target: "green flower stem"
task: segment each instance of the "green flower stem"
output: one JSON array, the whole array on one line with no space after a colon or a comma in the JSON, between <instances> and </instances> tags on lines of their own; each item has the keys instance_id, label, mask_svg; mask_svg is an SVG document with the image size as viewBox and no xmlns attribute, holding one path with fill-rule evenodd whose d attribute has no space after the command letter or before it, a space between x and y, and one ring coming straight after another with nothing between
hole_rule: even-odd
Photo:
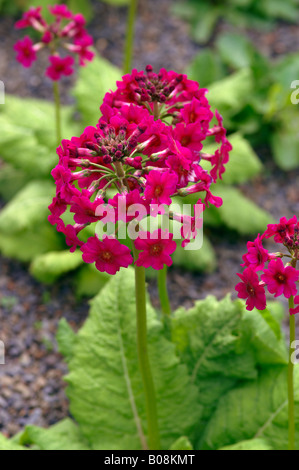
<instances>
[{"instance_id":1,"label":"green flower stem","mask_svg":"<svg viewBox=\"0 0 299 470\"><path fill-rule=\"evenodd\" d=\"M289 430L288 437L289 435L288 450L295 450L295 416L294 393L294 365L292 361L292 355L293 349L292 344L295 340L295 316L290 314L290 340L289 353L288 376L288 420ZM294 298L292 295L289 299L289 309L294 307Z\"/></svg>"},{"instance_id":2,"label":"green flower stem","mask_svg":"<svg viewBox=\"0 0 299 470\"><path fill-rule=\"evenodd\" d=\"M147 345L147 332L146 309L146 295L145 272L144 267L140 267L135 264L135 279L136 301L137 329L137 346L139 363L144 389L146 405L146 409L148 429L148 444L150 450L159 450L160 448L159 434L157 412L155 390L148 354ZM133 245L134 258L136 262L138 256L138 252Z\"/></svg>"},{"instance_id":3,"label":"green flower stem","mask_svg":"<svg viewBox=\"0 0 299 470\"><path fill-rule=\"evenodd\" d=\"M128 16L127 28L124 54L124 65L123 70L125 74L129 73L131 69L132 60L134 44L134 35L136 15L138 0L130 0Z\"/></svg>"},{"instance_id":4,"label":"green flower stem","mask_svg":"<svg viewBox=\"0 0 299 470\"><path fill-rule=\"evenodd\" d=\"M171 308L169 300L168 292L167 287L167 266L165 265L162 270L158 270L158 289L162 313L168 317L170 317L171 313Z\"/></svg>"},{"instance_id":5,"label":"green flower stem","mask_svg":"<svg viewBox=\"0 0 299 470\"><path fill-rule=\"evenodd\" d=\"M59 88L58 81L53 81L53 90L55 105L55 113L56 129L56 133L57 145L59 146L61 142L61 134L62 136L61 127L61 106Z\"/></svg>"}]
</instances>

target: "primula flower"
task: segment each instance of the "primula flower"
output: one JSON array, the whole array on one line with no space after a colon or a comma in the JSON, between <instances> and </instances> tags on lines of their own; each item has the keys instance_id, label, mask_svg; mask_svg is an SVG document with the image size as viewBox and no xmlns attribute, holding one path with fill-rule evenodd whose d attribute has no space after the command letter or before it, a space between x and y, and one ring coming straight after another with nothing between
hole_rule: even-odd
<instances>
[{"instance_id":1,"label":"primula flower","mask_svg":"<svg viewBox=\"0 0 299 470\"><path fill-rule=\"evenodd\" d=\"M60 58L59 56L51 56L50 55L49 60L51 64L46 70L46 75L54 81L56 81L60 79L63 75L67 76L71 75L74 71L72 67L74 63L74 59L72 57L68 56L64 58Z\"/></svg>"},{"instance_id":2,"label":"primula flower","mask_svg":"<svg viewBox=\"0 0 299 470\"><path fill-rule=\"evenodd\" d=\"M90 237L85 244L80 248L83 253L83 260L88 263L95 263L97 269L102 272L106 272L112 275L119 271L121 267L128 267L133 261L129 248L121 244L118 240L111 236L105 236L101 242L96 236L94 237Z\"/></svg>"},{"instance_id":3,"label":"primula flower","mask_svg":"<svg viewBox=\"0 0 299 470\"><path fill-rule=\"evenodd\" d=\"M37 59L36 52L34 49L34 46L32 40L27 36L25 36L23 40L19 40L14 46L14 50L18 53L16 57L16 60L20 62L23 66L27 68L31 66L33 62Z\"/></svg>"},{"instance_id":4,"label":"primula flower","mask_svg":"<svg viewBox=\"0 0 299 470\"><path fill-rule=\"evenodd\" d=\"M92 37L87 34L85 27L85 18L80 14L73 14L65 4L49 6L49 11L55 18L53 22L48 24L41 14L41 7L31 7L28 11L24 13L22 19L15 23L15 29L32 28L40 34L39 42L33 44L32 40L27 36L15 44L14 48L17 52L16 59L25 67L30 67L37 58L36 52L43 48L48 48L50 54L49 59L51 64L46 70L44 74L54 81L60 80L62 76L66 76L71 75L74 71L73 67L74 61L73 57L69 56L63 57L59 56L59 50L63 48L79 57L79 66L85 66L87 61L91 61L95 54L90 50L93 43Z\"/></svg>"},{"instance_id":5,"label":"primula flower","mask_svg":"<svg viewBox=\"0 0 299 470\"><path fill-rule=\"evenodd\" d=\"M144 194L146 199L150 199L154 204L162 204L171 205L171 196L175 193L178 180L178 178L176 174L169 171L162 172L157 170L153 170L146 176L146 184Z\"/></svg>"},{"instance_id":6,"label":"primula flower","mask_svg":"<svg viewBox=\"0 0 299 470\"><path fill-rule=\"evenodd\" d=\"M296 308L291 308L290 310L290 314L293 315L297 313L299 313L299 295L297 295L294 299L295 306L297 303L298 305L294 307Z\"/></svg>"},{"instance_id":7,"label":"primula flower","mask_svg":"<svg viewBox=\"0 0 299 470\"><path fill-rule=\"evenodd\" d=\"M244 271L241 275L240 273L237 274L240 278L242 282L238 283L235 288L238 293L238 297L242 299L246 299L246 308L251 311L255 307L260 310L264 310L266 307L266 299L264 286L260 285L258 276L256 272L252 268L248 267Z\"/></svg>"},{"instance_id":8,"label":"primula flower","mask_svg":"<svg viewBox=\"0 0 299 470\"><path fill-rule=\"evenodd\" d=\"M286 237L289 237L293 235L295 227L298 221L296 216L293 216L291 219L287 220L286 217L282 217L280 220L279 224L268 224L267 229L264 234L265 238L269 238L274 236L274 241L278 243L284 243Z\"/></svg>"},{"instance_id":9,"label":"primula flower","mask_svg":"<svg viewBox=\"0 0 299 470\"><path fill-rule=\"evenodd\" d=\"M136 239L134 243L136 248L140 251L136 262L137 266L143 266L146 268L151 267L156 270L161 270L164 265L171 266L172 260L170 256L176 249L176 243L173 239L173 235L167 231L163 231L160 228L152 233L146 232L141 233L139 238Z\"/></svg>"},{"instance_id":10,"label":"primula flower","mask_svg":"<svg viewBox=\"0 0 299 470\"><path fill-rule=\"evenodd\" d=\"M270 256L268 251L263 247L262 243L262 239L259 234L257 238L253 241L255 242L248 241L247 245L248 253L242 256L244 263L240 266L249 266L257 271L264 269L265 263L269 260Z\"/></svg>"},{"instance_id":11,"label":"primula flower","mask_svg":"<svg viewBox=\"0 0 299 470\"><path fill-rule=\"evenodd\" d=\"M80 136L63 140L57 151L59 162L51 172L56 184L56 195L50 207L49 221L65 234L72 251L79 245L85 262L95 262L98 269L113 273L117 272L117 249L121 260L120 265L131 264L133 260L127 248L120 242L124 224L131 224L129 228L139 226L143 219L165 212L163 206L171 206L174 197L198 193L198 205L204 200L203 209L210 203L218 207L222 204L221 198L212 195L212 186L218 177L211 174L218 158L222 171L229 152L228 146L224 154L221 149L227 144L226 133L218 114L218 125L209 127L213 115L206 97L206 89L200 89L197 83L180 74L162 69L156 75L149 65L144 73L134 70L117 83L116 91L107 93L100 108L101 116L95 127L88 126ZM156 238L143 239L140 235L135 244L140 251L137 263L159 269L172 263L171 256L177 246L171 233L166 238L159 228L155 233ZM171 214L181 225L178 236L184 248L201 228L202 220L194 209L188 220L183 216ZM86 232L81 234L88 225L100 222L104 224L115 224L115 239L92 237L86 242ZM81 35L84 18L75 14L71 21L62 30L63 35L74 38L74 43L66 49L75 51L74 45L83 44ZM74 231L65 226L62 216L67 209L74 216ZM220 153L212 155L203 152L207 137L209 145L213 139ZM202 168L201 161L206 159L205 169L213 159L210 171Z\"/></svg>"},{"instance_id":12,"label":"primula flower","mask_svg":"<svg viewBox=\"0 0 299 470\"><path fill-rule=\"evenodd\" d=\"M275 297L282 295L289 299L291 295L296 295L297 291L296 284L299 278L299 273L296 269L291 266L285 266L280 258L270 261L268 268L264 270L264 274L260 276L265 283L270 293L275 294Z\"/></svg>"}]
</instances>

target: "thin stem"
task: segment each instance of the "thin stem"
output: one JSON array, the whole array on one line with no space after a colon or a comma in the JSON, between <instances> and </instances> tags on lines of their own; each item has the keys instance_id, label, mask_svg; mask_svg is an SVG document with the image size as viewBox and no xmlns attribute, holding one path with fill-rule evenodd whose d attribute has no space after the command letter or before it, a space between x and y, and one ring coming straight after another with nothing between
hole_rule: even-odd
<instances>
[{"instance_id":1,"label":"thin stem","mask_svg":"<svg viewBox=\"0 0 299 470\"><path fill-rule=\"evenodd\" d=\"M162 313L168 317L171 315L171 308L169 300L167 285L167 266L165 265L162 270L158 270L158 289Z\"/></svg>"},{"instance_id":2,"label":"thin stem","mask_svg":"<svg viewBox=\"0 0 299 470\"><path fill-rule=\"evenodd\" d=\"M61 106L59 88L58 81L53 81L53 90L55 105L55 111L56 131L56 135L57 145L59 146L61 142L61 134L62 136L61 127Z\"/></svg>"},{"instance_id":3,"label":"thin stem","mask_svg":"<svg viewBox=\"0 0 299 470\"><path fill-rule=\"evenodd\" d=\"M127 28L125 45L124 56L124 66L123 68L124 74L128 74L131 69L132 60L134 44L134 34L136 14L137 8L138 0L130 0L128 16Z\"/></svg>"},{"instance_id":4,"label":"thin stem","mask_svg":"<svg viewBox=\"0 0 299 470\"><path fill-rule=\"evenodd\" d=\"M135 262L135 279L136 301L137 331L137 347L139 363L144 389L148 429L148 442L150 450L159 450L160 448L159 434L157 412L155 390L148 354L147 345L147 332L146 309L146 296L145 273L144 267L137 266ZM136 260L138 256L138 253L133 244L134 259Z\"/></svg>"},{"instance_id":5,"label":"thin stem","mask_svg":"<svg viewBox=\"0 0 299 470\"><path fill-rule=\"evenodd\" d=\"M295 450L295 415L294 392L294 365L292 361L293 346L292 345L295 340L295 316L290 314L290 335L289 352L288 375L288 423L289 427L288 438L289 436L288 449L291 450ZM289 299L289 309L294 308L294 298L292 295Z\"/></svg>"}]
</instances>

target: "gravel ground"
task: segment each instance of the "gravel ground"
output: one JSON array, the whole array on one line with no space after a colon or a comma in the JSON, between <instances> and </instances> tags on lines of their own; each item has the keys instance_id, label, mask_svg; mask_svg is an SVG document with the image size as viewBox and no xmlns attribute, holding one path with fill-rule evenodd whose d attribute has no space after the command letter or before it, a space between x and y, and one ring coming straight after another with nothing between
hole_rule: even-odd
<instances>
[{"instance_id":1,"label":"gravel ground","mask_svg":"<svg viewBox=\"0 0 299 470\"><path fill-rule=\"evenodd\" d=\"M57 350L55 335L59 319L64 316L76 330L85 319L88 311L88 301L75 301L72 289L72 275L66 276L53 287L46 287L33 280L28 273L27 267L17 262L5 259L0 254L0 313L1 329L0 338L5 344L6 364L0 367L0 431L10 436L21 430L28 423L47 427L68 414L68 403L64 393L64 383L62 379L67 370ZM139 6L139 16L136 28L136 46L133 65L140 69L150 62L156 70L163 66L181 72L200 49L188 36L189 25L170 15L171 0L142 0ZM246 239L236 239L235 234L226 234L225 239L221 233L210 231L209 236L216 250L219 266L216 272L208 275L187 273L176 269L170 270L169 285L172 308L184 305L189 308L195 300L213 294L220 298L233 290L236 280L232 274L238 271L242 255L246 249ZM43 78L43 71L47 63L46 56L31 69L24 69L14 61L13 45L24 33L13 30L13 21L8 18L0 18L0 41L1 45L0 78L4 81L7 92L23 96L34 96L47 99L52 99L52 84ZM299 181L299 171L284 173L272 168L272 161L265 161L267 171L252 183L241 187L242 191L260 206L265 208L277 219L284 215L288 217L299 213L298 191ZM125 28L126 8L112 8L96 0L95 5L95 17L88 29L95 39L96 48L102 55L116 65L121 67ZM272 57L299 49L299 39L296 26L282 24L272 32L260 33L248 30L247 34L264 53ZM152 281L149 287L153 303L158 306L156 285ZM63 82L64 91L68 91L73 79L66 78ZM232 29L222 22L218 27L218 31ZM71 101L64 92L63 103Z\"/></svg>"}]
</instances>

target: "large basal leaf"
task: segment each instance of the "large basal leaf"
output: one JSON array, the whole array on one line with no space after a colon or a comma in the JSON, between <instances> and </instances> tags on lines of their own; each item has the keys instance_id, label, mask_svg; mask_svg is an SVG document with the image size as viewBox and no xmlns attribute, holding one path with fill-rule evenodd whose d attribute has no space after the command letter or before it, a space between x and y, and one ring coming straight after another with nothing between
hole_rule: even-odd
<instances>
[{"instance_id":1,"label":"large basal leaf","mask_svg":"<svg viewBox=\"0 0 299 470\"><path fill-rule=\"evenodd\" d=\"M203 449L215 449L235 444L241 441L253 439L263 439L271 447L276 450L286 450L288 446L288 408L287 385L287 366L272 368L262 372L257 380L230 391L219 400L219 405L207 427L203 442ZM299 447L299 368L295 365L294 376L295 404L295 419L296 435L295 440L297 451Z\"/></svg>"},{"instance_id":2,"label":"large basal leaf","mask_svg":"<svg viewBox=\"0 0 299 470\"><path fill-rule=\"evenodd\" d=\"M256 438L258 439L253 439L239 442L230 446L226 446L219 449L217 450L230 450L228 451L235 450L239 450L237 451L244 450L273 450L273 448L268 444L266 440Z\"/></svg>"},{"instance_id":3,"label":"large basal leaf","mask_svg":"<svg viewBox=\"0 0 299 470\"><path fill-rule=\"evenodd\" d=\"M223 78L225 74L225 68L222 63L218 55L213 51L209 49L205 49L195 56L192 62L189 66L187 70L188 79L189 78L198 82L201 87L205 87L216 81L217 81Z\"/></svg>"},{"instance_id":4,"label":"large basal leaf","mask_svg":"<svg viewBox=\"0 0 299 470\"><path fill-rule=\"evenodd\" d=\"M104 286L111 278L111 277L108 273L97 270L94 264L84 264L79 270L75 278L75 283L76 295L79 297L85 296L91 298L98 294L99 292Z\"/></svg>"},{"instance_id":5,"label":"large basal leaf","mask_svg":"<svg viewBox=\"0 0 299 470\"><path fill-rule=\"evenodd\" d=\"M103 98L106 92L116 87L116 81L121 79L121 71L111 64L106 60L98 55L92 61L86 68L81 66L78 79L74 88L73 93L77 101L77 106L82 118L83 124L86 126L95 125L99 119L100 115L99 107L102 103Z\"/></svg>"},{"instance_id":6,"label":"large basal leaf","mask_svg":"<svg viewBox=\"0 0 299 470\"><path fill-rule=\"evenodd\" d=\"M187 366L193 383L197 385L199 392L199 401L204 407L204 412L197 426L197 439L201 435L221 396L233 387L240 379L254 379L257 375L253 352L246 347L247 343L242 331L242 325L243 307L231 301L229 296L219 302L215 297L209 296L204 300L198 301L193 308L187 311L182 308L175 312L171 325L172 340L176 345L178 355Z\"/></svg>"},{"instance_id":7,"label":"large basal leaf","mask_svg":"<svg viewBox=\"0 0 299 470\"><path fill-rule=\"evenodd\" d=\"M239 189L223 185L218 185L213 188L213 194L222 198L223 200L223 205L218 208L212 206L204 212L204 221L209 225L224 225L231 229L236 231L243 235L249 235L259 233L264 231L268 224L273 223L273 219L271 215L256 205L255 203L244 196Z\"/></svg>"},{"instance_id":8,"label":"large basal leaf","mask_svg":"<svg viewBox=\"0 0 299 470\"><path fill-rule=\"evenodd\" d=\"M49 213L48 208L49 205L55 192L55 186L53 183L46 181L34 181L27 184L0 212L0 233L13 234L30 229L35 230L39 224L47 223L47 217Z\"/></svg>"},{"instance_id":9,"label":"large basal leaf","mask_svg":"<svg viewBox=\"0 0 299 470\"><path fill-rule=\"evenodd\" d=\"M30 446L35 450L90 450L84 437L82 436L78 427L71 419L67 418L47 429L45 429L31 425L27 426L22 434L18 438L19 443L23 445Z\"/></svg>"},{"instance_id":10,"label":"large basal leaf","mask_svg":"<svg viewBox=\"0 0 299 470\"><path fill-rule=\"evenodd\" d=\"M75 343L71 341L72 351L70 355L67 394L70 400L70 409L89 445L94 449L140 449L140 425L146 435L146 426L143 389L137 360L134 278L132 270L124 270L114 277L92 302L90 315L85 324L77 335ZM163 337L163 329L150 305L148 303L148 345L156 391L162 447L166 450L179 436L186 435L198 420L200 413L196 388L191 384L185 365L180 364L172 344ZM64 350L66 345L60 345Z\"/></svg>"},{"instance_id":11,"label":"large basal leaf","mask_svg":"<svg viewBox=\"0 0 299 470\"><path fill-rule=\"evenodd\" d=\"M254 58L255 50L251 42L241 34L231 33L225 33L220 35L216 42L216 46L223 61L223 62L234 69L245 68L250 66Z\"/></svg>"},{"instance_id":12,"label":"large basal leaf","mask_svg":"<svg viewBox=\"0 0 299 470\"><path fill-rule=\"evenodd\" d=\"M56 281L62 275L79 267L83 262L82 257L82 253L79 251L72 253L67 250L63 250L65 251L51 252L47 253L36 257L33 261L30 266L30 273L38 280L42 282L50 284Z\"/></svg>"}]
</instances>

